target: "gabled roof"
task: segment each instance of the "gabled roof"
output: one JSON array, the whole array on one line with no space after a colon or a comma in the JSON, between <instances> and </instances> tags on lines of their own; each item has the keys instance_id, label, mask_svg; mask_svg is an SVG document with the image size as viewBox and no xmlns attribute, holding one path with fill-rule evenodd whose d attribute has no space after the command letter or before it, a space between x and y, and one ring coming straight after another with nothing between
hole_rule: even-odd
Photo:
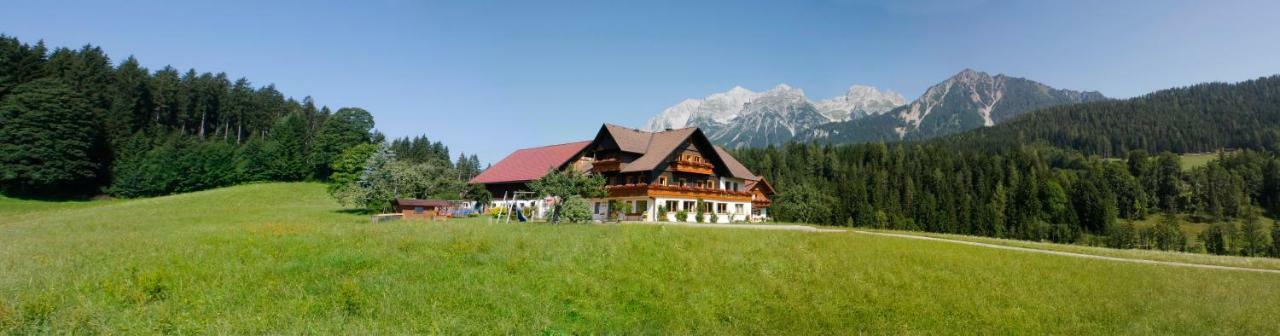
<instances>
[{"instance_id":1,"label":"gabled roof","mask_svg":"<svg viewBox=\"0 0 1280 336\"><path fill-rule=\"evenodd\" d=\"M692 139L695 145L704 147L710 146L713 150L703 151L705 155L720 162L730 176L747 180L760 180L743 165L722 148L712 144L698 128L686 128L656 132L648 132L617 125L605 124L598 133L594 140L531 148L517 150L467 183L474 184L512 183L533 181L541 178L548 170L561 168L592 144L611 146L610 142L615 143L620 151L641 155L620 168L622 172L638 172L654 170L664 163L682 144Z\"/></svg>"},{"instance_id":2,"label":"gabled roof","mask_svg":"<svg viewBox=\"0 0 1280 336\"><path fill-rule=\"evenodd\" d=\"M771 195L775 193L773 188L770 183L768 183L766 179L762 178L758 180L747 180L744 185L745 189L749 191L754 188L759 187L765 195Z\"/></svg>"},{"instance_id":3,"label":"gabled roof","mask_svg":"<svg viewBox=\"0 0 1280 336\"><path fill-rule=\"evenodd\" d=\"M604 129L618 145L621 151L639 154L643 154L647 152L651 141L655 133L646 132L617 125L609 124L605 124Z\"/></svg>"},{"instance_id":4,"label":"gabled roof","mask_svg":"<svg viewBox=\"0 0 1280 336\"><path fill-rule=\"evenodd\" d=\"M539 179L551 169L556 169L567 163L588 146L592 141L581 141L571 143L531 148L519 149L472 179L467 183L474 184L525 182Z\"/></svg>"},{"instance_id":5,"label":"gabled roof","mask_svg":"<svg viewBox=\"0 0 1280 336\"><path fill-rule=\"evenodd\" d=\"M445 200L433 199L396 199L392 201L393 206L398 206L402 205L406 206L439 207L448 207L453 206L451 202Z\"/></svg>"},{"instance_id":6,"label":"gabled roof","mask_svg":"<svg viewBox=\"0 0 1280 336\"><path fill-rule=\"evenodd\" d=\"M654 170L669 158L674 151L679 148L681 144L692 138L705 145L711 145L715 153L708 153L719 159L733 177L745 179L758 179L749 170L720 147L712 145L705 135L697 128L685 128L655 132L647 132L606 123L602 131L617 143L621 151L640 154L640 157L622 167L621 172L638 172Z\"/></svg>"},{"instance_id":7,"label":"gabled roof","mask_svg":"<svg viewBox=\"0 0 1280 336\"><path fill-rule=\"evenodd\" d=\"M760 178L751 173L749 169L748 169L725 150L719 146L714 146L717 155L728 169L734 177L750 180L756 180Z\"/></svg>"},{"instance_id":8,"label":"gabled roof","mask_svg":"<svg viewBox=\"0 0 1280 336\"><path fill-rule=\"evenodd\" d=\"M632 172L654 170L670 156L675 150L695 133L696 128L685 128L674 130L652 133L649 142L645 151L639 153L645 154L629 163L620 171L625 172Z\"/></svg>"}]
</instances>

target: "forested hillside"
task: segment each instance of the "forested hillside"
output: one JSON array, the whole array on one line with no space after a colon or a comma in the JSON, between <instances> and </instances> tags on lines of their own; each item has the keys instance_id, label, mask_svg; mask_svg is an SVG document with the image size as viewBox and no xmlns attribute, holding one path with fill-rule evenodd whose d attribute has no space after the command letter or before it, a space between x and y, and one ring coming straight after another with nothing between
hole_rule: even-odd
<instances>
[{"instance_id":1,"label":"forested hillside","mask_svg":"<svg viewBox=\"0 0 1280 336\"><path fill-rule=\"evenodd\" d=\"M1280 159L1275 155L1277 132L1280 128L1280 75L1236 84L1209 84L1163 91L1125 101L1088 103L1048 108L996 126L927 142L833 146L800 144L736 151L737 158L780 189L773 212L780 220L954 233L1034 240L1230 254L1280 256L1280 224L1261 220L1259 212L1280 215ZM1209 151L1236 147L1205 166L1183 171L1177 152ZM1195 237L1186 237L1179 223L1188 220L1209 225Z\"/></svg>"},{"instance_id":2,"label":"forested hillside","mask_svg":"<svg viewBox=\"0 0 1280 336\"><path fill-rule=\"evenodd\" d=\"M1139 149L1149 152L1171 151L1181 153L1204 152L1225 148L1280 149L1280 75L1236 83L1212 83L1160 91L1128 100L1096 102L1053 107L1029 113L999 125L937 140L963 148L1007 148L1025 143L1042 142L1057 147L1074 149L1084 153L1113 157L1123 156L1131 150Z\"/></svg>"},{"instance_id":3,"label":"forested hillside","mask_svg":"<svg viewBox=\"0 0 1280 336\"><path fill-rule=\"evenodd\" d=\"M1280 256L1280 224L1260 219L1256 205L1275 214L1280 208L1280 160L1273 154L1242 150L1190 171L1180 170L1179 156L1168 152L1153 157L1135 150L1126 161L1108 160L1044 146L1024 146L1002 152L956 151L945 145L905 143L832 146L809 144L791 144L776 148L738 150L735 154L743 163L771 181L780 190L771 213L780 221L789 221L950 233L1131 248L1145 248L1230 254ZM1188 237L1179 227L1180 216L1212 225L1199 237ZM1135 222L1151 218L1159 224L1140 228Z\"/></svg>"},{"instance_id":4,"label":"forested hillside","mask_svg":"<svg viewBox=\"0 0 1280 336\"><path fill-rule=\"evenodd\" d=\"M62 48L51 51L42 43L26 44L13 37L0 36L0 191L10 195L41 197L87 196L104 192L119 196L146 196L191 191L252 181L328 180L335 160L352 146L384 142L383 136L374 130L373 116L362 108L350 107L333 110L307 97L300 101L285 96L272 85L256 86L245 78L231 79L224 73L181 71L169 66L153 71L143 67L132 56L115 65L99 47L86 46L77 50ZM448 174L462 180L480 171L478 157L461 155L455 164L445 145L422 136L394 141L391 148L406 161L425 162L459 171Z\"/></svg>"}]
</instances>

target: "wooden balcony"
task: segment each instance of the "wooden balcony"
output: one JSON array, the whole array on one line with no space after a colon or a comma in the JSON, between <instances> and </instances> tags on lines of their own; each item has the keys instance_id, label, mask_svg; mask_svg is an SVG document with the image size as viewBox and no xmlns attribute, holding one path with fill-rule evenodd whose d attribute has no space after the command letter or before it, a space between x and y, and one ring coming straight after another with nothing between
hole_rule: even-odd
<instances>
[{"instance_id":1,"label":"wooden balcony","mask_svg":"<svg viewBox=\"0 0 1280 336\"><path fill-rule=\"evenodd\" d=\"M752 208L767 208L771 206L771 200L767 199L754 199L756 200L752 200Z\"/></svg>"},{"instance_id":2,"label":"wooden balcony","mask_svg":"<svg viewBox=\"0 0 1280 336\"><path fill-rule=\"evenodd\" d=\"M605 187L609 198L622 197L658 197L692 199L701 199L713 201L748 202L752 201L751 192L746 192L697 187L661 185L650 185L642 183L639 184L611 185Z\"/></svg>"},{"instance_id":3,"label":"wooden balcony","mask_svg":"<svg viewBox=\"0 0 1280 336\"><path fill-rule=\"evenodd\" d=\"M670 163L670 167L672 171L696 174L710 175L713 174L714 165L707 162L698 162L689 160L679 159Z\"/></svg>"},{"instance_id":4,"label":"wooden balcony","mask_svg":"<svg viewBox=\"0 0 1280 336\"><path fill-rule=\"evenodd\" d=\"M595 160L592 164L592 171L597 173L604 172L610 172L619 171L621 167L621 161L615 158L608 159Z\"/></svg>"}]
</instances>

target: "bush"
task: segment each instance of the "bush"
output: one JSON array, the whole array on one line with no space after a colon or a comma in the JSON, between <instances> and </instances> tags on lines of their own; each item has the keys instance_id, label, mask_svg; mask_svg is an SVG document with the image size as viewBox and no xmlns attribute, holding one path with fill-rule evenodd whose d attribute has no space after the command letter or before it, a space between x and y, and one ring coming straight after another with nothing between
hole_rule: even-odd
<instances>
[{"instance_id":1,"label":"bush","mask_svg":"<svg viewBox=\"0 0 1280 336\"><path fill-rule=\"evenodd\" d=\"M580 197L576 196L571 196L565 200L562 206L562 218L567 221L574 223L586 222L591 220L591 212L590 205Z\"/></svg>"},{"instance_id":2,"label":"bush","mask_svg":"<svg viewBox=\"0 0 1280 336\"><path fill-rule=\"evenodd\" d=\"M1184 233L1182 232L1175 216L1167 213L1156 226L1150 229L1151 231L1150 235L1153 239L1155 243L1155 247L1161 250L1183 251L1186 247L1186 239Z\"/></svg>"},{"instance_id":3,"label":"bush","mask_svg":"<svg viewBox=\"0 0 1280 336\"><path fill-rule=\"evenodd\" d=\"M1106 245L1112 248L1127 249L1136 247L1137 233L1131 221L1126 220L1114 224L1110 227L1106 241Z\"/></svg>"},{"instance_id":4,"label":"bush","mask_svg":"<svg viewBox=\"0 0 1280 336\"><path fill-rule=\"evenodd\" d=\"M682 222L686 220L687 218L688 213L686 211L680 210L676 212L676 222Z\"/></svg>"}]
</instances>

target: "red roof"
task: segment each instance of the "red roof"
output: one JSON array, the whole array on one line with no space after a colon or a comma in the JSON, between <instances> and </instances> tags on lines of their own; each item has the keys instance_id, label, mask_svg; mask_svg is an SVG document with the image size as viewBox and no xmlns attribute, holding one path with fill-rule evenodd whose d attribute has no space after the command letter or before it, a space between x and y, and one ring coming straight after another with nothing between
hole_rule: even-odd
<instances>
[{"instance_id":1,"label":"red roof","mask_svg":"<svg viewBox=\"0 0 1280 336\"><path fill-rule=\"evenodd\" d=\"M551 169L555 169L566 163L590 144L590 141L577 142L533 148L519 149L472 179L467 183L480 184L522 182L536 180L542 177Z\"/></svg>"}]
</instances>

